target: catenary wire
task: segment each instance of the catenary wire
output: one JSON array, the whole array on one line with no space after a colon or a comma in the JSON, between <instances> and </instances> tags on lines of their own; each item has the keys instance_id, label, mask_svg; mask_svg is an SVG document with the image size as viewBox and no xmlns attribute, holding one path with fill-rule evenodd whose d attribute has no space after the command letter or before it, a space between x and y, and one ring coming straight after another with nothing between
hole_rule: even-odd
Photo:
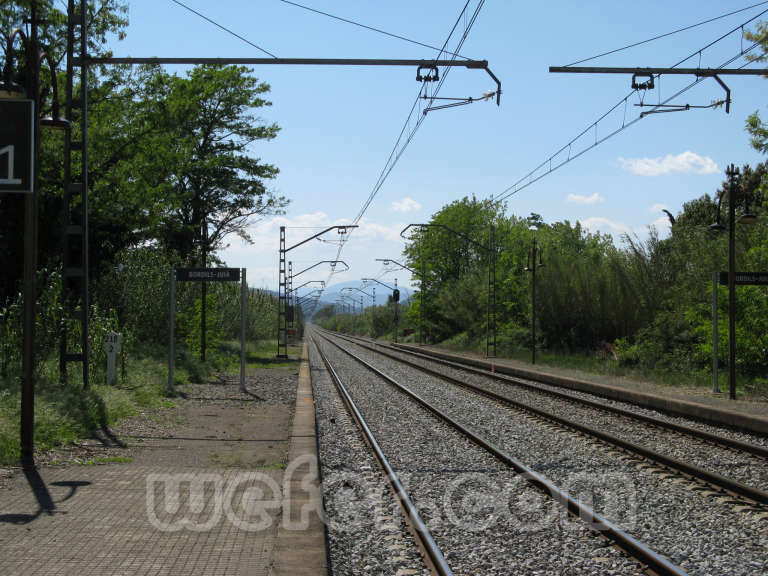
<instances>
[{"instance_id":1,"label":"catenary wire","mask_svg":"<svg viewBox=\"0 0 768 576\"><path fill-rule=\"evenodd\" d=\"M369 196L353 221L355 225L359 223L399 159L402 155L426 117L421 113L415 125L408 135L403 143L402 139L412 120L414 112L420 104L422 92L425 82L420 89L392 150ZM472 0L467 0L437 56L435 60L439 59L443 53L451 54L454 61L461 48L485 1L480 0L477 5L470 21L464 32L456 50L450 52L446 50L448 43L462 20ZM354 229L350 229L347 235L341 242L337 251L336 259L340 259L344 247ZM437 95L450 69L449 67L442 76L431 96L433 98ZM326 285L330 285L330 280L336 272L331 270L326 281ZM424 107L431 105L432 101Z\"/></svg>"},{"instance_id":2,"label":"catenary wire","mask_svg":"<svg viewBox=\"0 0 768 576\"><path fill-rule=\"evenodd\" d=\"M498 197L492 198L494 204L500 203L568 163L637 122L642 117L638 116L629 122L622 123L622 126L601 139L596 139L595 143L574 154L570 153L571 146L591 130L595 129L598 124L626 102L638 90L632 90L612 107L595 121L589 124L583 131L525 175L502 191ZM693 52L688 56L680 60L670 67L674 68L699 54L768 12L768 10L764 10L746 21L727 32L705 46ZM552 165L552 161L567 150L569 151L568 159L558 164L534 178L530 178L548 164ZM755 43L745 51L741 51L739 55L728 61L728 63L752 50L758 44ZM704 78L700 78L683 89L685 91L698 84ZM667 99L662 103L667 103L671 99ZM718 67L724 67L726 63Z\"/></svg>"},{"instance_id":3,"label":"catenary wire","mask_svg":"<svg viewBox=\"0 0 768 576\"><path fill-rule=\"evenodd\" d=\"M604 56L613 54L627 49L635 47L663 38L679 33L728 17L751 9L763 5L768 4L768 0L766 0L741 9L729 12L725 14L695 23L673 31L658 35L648 39L630 44L622 47L601 53L597 55L582 59L564 66L572 66L600 58Z\"/></svg>"},{"instance_id":4,"label":"catenary wire","mask_svg":"<svg viewBox=\"0 0 768 576\"><path fill-rule=\"evenodd\" d=\"M534 169L507 190L514 189L492 200L494 204L498 204L519 192L572 161L641 120L644 116L639 115L601 138L596 139L594 143L571 155L567 159L553 166L545 172L516 188L517 184L524 181L555 157L565 150L568 146L562 148L555 154ZM706 77L700 77L658 104L663 105L697 85L706 79ZM760 43L756 43L719 66L721 68L729 64L753 50ZM597 123L593 123L571 142L576 141L593 128ZM752 62L747 62L739 68L742 68ZM659 107L658 105L651 108L652 111ZM618 105L611 109L616 110ZM608 115L606 113L601 119ZM623 104L624 100L619 103Z\"/></svg>"},{"instance_id":5,"label":"catenary wire","mask_svg":"<svg viewBox=\"0 0 768 576\"><path fill-rule=\"evenodd\" d=\"M409 113L408 117L371 193L363 205L353 222L357 223L362 218L393 168L415 135L425 118L423 114L419 116L415 126L409 134L398 153L398 145L410 122L414 111L421 101L422 87ZM467 1L435 60L439 59L446 50L447 45L459 24L471 1ZM481 0L478 4L471 20L460 41L456 53L460 50L485 0ZM433 99L437 95L451 69L449 67L443 74L431 96ZM432 105L432 100L425 107ZM452 60L457 58L453 55Z\"/></svg>"},{"instance_id":6,"label":"catenary wire","mask_svg":"<svg viewBox=\"0 0 768 576\"><path fill-rule=\"evenodd\" d=\"M172 0L170 1L184 8L217 27L243 41L262 52L273 58L277 58L277 56L266 50L226 27L220 24L188 6L179 0Z\"/></svg>"},{"instance_id":7,"label":"catenary wire","mask_svg":"<svg viewBox=\"0 0 768 576\"><path fill-rule=\"evenodd\" d=\"M392 33L345 18L288 0L278 0L281 2L321 15L346 23L385 35L394 38L398 39L423 47L436 50L440 50L439 48L396 34ZM459 54L455 54L451 53L451 55L468 60L469 58Z\"/></svg>"}]
</instances>

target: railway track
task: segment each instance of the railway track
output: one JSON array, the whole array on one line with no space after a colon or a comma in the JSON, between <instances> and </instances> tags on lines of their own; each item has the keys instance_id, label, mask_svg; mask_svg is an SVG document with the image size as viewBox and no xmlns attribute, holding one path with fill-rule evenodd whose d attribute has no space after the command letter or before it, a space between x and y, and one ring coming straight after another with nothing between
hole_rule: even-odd
<instances>
[{"instance_id":1,"label":"railway track","mask_svg":"<svg viewBox=\"0 0 768 576\"><path fill-rule=\"evenodd\" d=\"M398 476L395 472L338 374L326 356L320 349L316 348L347 409L359 428L365 440L386 476L386 480L400 505L407 523L418 542L419 548L423 552L425 561L432 573L441 576L453 576L453 572L448 565L440 549L435 543L429 530L409 496Z\"/></svg>"},{"instance_id":2,"label":"railway track","mask_svg":"<svg viewBox=\"0 0 768 576\"><path fill-rule=\"evenodd\" d=\"M458 421L475 424L479 434L504 448L505 442L516 447L525 435L561 437L567 434L571 440L553 440L565 446L562 457L544 453L530 461L544 464L547 471L579 467L579 458L592 458L595 451L602 452L602 463L597 469L617 468L635 470L643 485L638 488L638 499L642 501L641 509L659 493L675 494L679 501L674 507L674 514L684 518L680 531L700 534L681 547L671 546L673 560L684 558L686 554L693 556L691 564L698 570L710 565L708 557L717 558L712 562L734 562L728 549L722 542L707 550L717 539L717 526L721 524L733 531L733 523L743 526L744 532L739 539L750 551L735 563L746 562L738 573L762 573L768 566L763 559L767 552L765 530L765 493L760 489L709 472L621 440L611 442L576 422L564 423L560 417L543 416L529 409L517 407L507 398L494 398L494 392L472 389L476 379L488 376L466 372L448 376L434 367L426 370L424 365L403 367L403 359L390 350L382 350L365 342L356 342L358 361L368 363L367 369L383 370L397 374L396 378L408 382L411 389L434 404L440 405ZM637 533L643 536L657 532L671 539L676 538L669 526L656 532L654 522L663 521L650 508L642 514L650 518ZM754 459L762 469L767 463L758 450L736 450L740 457ZM693 432L676 430L674 434L683 434L687 444L693 443ZM706 439L705 443L710 448L726 449L723 444ZM526 421L524 427L508 424L514 419ZM595 493L611 488L595 483ZM602 411L614 417L627 418L610 411ZM483 410L487 412L487 418L477 417ZM339 339L326 334L339 346ZM414 370L419 370L421 377L414 377ZM691 552L691 546L698 546L698 552ZM669 429L656 427L667 433L672 433ZM664 552L666 548L662 545L656 547ZM446 381L453 390L448 393ZM394 361L401 366L395 369Z\"/></svg>"},{"instance_id":3,"label":"railway track","mask_svg":"<svg viewBox=\"0 0 768 576\"><path fill-rule=\"evenodd\" d=\"M358 371L345 367L347 377L357 381L356 386L367 386L391 401L390 409L397 405L397 413L404 411L420 413L421 418L427 421L427 432L421 437L414 430L420 425L413 420L409 431L416 435L412 438L400 438L400 442L412 442L420 446L425 454L433 454L430 444L453 443L457 435L464 438L463 450L453 452L447 462L445 458L430 466L426 455L419 468L432 470L431 490L439 492L447 490L448 486L438 487L458 471L475 470L494 477L509 475L513 470L515 479L512 483L518 491L517 501L540 501L542 493L550 498L553 504L569 512L580 526L569 529L578 534L577 543L570 541L561 527L548 532L545 539L537 530L525 535L521 543L518 532L518 549L534 551L547 541L550 548L559 549L582 545L585 538L589 541L585 558L559 558L565 562L562 568L547 564L542 568L546 571L573 570L573 574L618 573L615 566L608 568L601 565L611 553L606 552L601 539L608 538L637 561L625 559L624 566L618 569L619 573L641 573L647 570L657 574L686 574L683 570L607 520L505 451L458 422L382 372L331 340L325 340L336 348L337 359L332 361L333 353L327 345L315 344L319 349L325 347L324 360L336 379L340 380L339 369L333 367L333 362L339 363L339 352L365 366L369 373L362 380ZM488 573L501 574L526 570L504 563L494 564L492 559L484 558L484 563L492 562ZM468 466L454 461L478 452L485 465ZM362 384L365 379L383 381L401 393L395 397L381 388L380 384ZM443 522L440 539L455 543L455 537L445 535L446 527ZM369 404L366 410L372 410L381 425L381 410ZM480 533L474 533L475 538L486 540L489 536L487 528ZM446 436L444 440L438 437L434 419L440 424L440 436ZM463 573L484 573L464 566ZM514 527L496 526L505 535L505 529L516 531ZM543 559L529 557L522 560L536 562ZM473 549L476 544L463 544L464 549ZM534 518L540 518L543 513L534 511ZM599 558L596 562L589 564L589 557ZM441 453L444 447L435 446L434 450ZM410 400L410 406L403 405L407 396ZM534 488L539 492L536 496L529 494ZM574 569L574 563L581 566L582 570ZM496 465L488 465L489 456ZM529 486L521 486L522 478ZM466 445L466 438L474 445ZM595 550L601 554L589 554ZM512 558L511 563L521 560Z\"/></svg>"},{"instance_id":4,"label":"railway track","mask_svg":"<svg viewBox=\"0 0 768 576\"><path fill-rule=\"evenodd\" d=\"M738 503L746 510L768 514L768 448L653 417L547 388L506 376L501 376L408 352L382 349L365 340L342 336L347 340L431 375L508 405L564 428L579 432L644 459L671 472L699 480L702 489L723 490L735 498L744 499ZM521 395L510 394L517 386L535 395L521 400ZM537 394L551 399L543 405ZM717 469L729 471L729 477L719 473ZM596 413L610 416L598 419ZM618 419L624 423L618 425L612 420Z\"/></svg>"}]
</instances>

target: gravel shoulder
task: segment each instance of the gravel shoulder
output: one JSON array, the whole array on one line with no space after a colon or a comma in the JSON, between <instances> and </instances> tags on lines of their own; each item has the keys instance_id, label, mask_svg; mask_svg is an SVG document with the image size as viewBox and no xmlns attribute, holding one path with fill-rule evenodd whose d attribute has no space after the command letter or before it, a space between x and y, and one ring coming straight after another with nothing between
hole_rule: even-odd
<instances>
[{"instance_id":1,"label":"gravel shoulder","mask_svg":"<svg viewBox=\"0 0 768 576\"><path fill-rule=\"evenodd\" d=\"M710 387L702 387L664 383L645 379L605 375L573 369L557 367L549 365L537 365L501 357L492 359L498 365L505 365L515 368L552 374L601 384L703 404L718 408L737 411L768 418L768 397L764 394L752 394L729 401L727 394L727 383L720 382L720 389L726 391L718 395L712 394ZM437 346L424 346L425 349L475 359L485 359L480 355L473 352L451 350Z\"/></svg>"}]
</instances>

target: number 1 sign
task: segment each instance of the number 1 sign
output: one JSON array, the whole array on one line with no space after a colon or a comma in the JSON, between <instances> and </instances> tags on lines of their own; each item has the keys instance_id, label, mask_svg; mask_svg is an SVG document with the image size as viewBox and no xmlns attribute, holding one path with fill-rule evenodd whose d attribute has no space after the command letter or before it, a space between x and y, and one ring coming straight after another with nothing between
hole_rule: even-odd
<instances>
[{"instance_id":1,"label":"number 1 sign","mask_svg":"<svg viewBox=\"0 0 768 576\"><path fill-rule=\"evenodd\" d=\"M34 102L30 100L0 99L0 192L19 193L32 193L33 189L34 154Z\"/></svg>"}]
</instances>

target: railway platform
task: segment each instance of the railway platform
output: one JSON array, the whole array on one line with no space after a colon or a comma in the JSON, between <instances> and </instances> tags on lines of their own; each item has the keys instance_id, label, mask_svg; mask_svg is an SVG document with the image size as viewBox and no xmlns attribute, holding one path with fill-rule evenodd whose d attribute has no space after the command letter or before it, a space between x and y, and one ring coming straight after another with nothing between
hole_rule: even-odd
<instances>
[{"instance_id":1,"label":"railway platform","mask_svg":"<svg viewBox=\"0 0 768 576\"><path fill-rule=\"evenodd\" d=\"M720 382L721 394L714 394L709 389L668 385L648 381L594 374L576 370L536 365L505 358L487 358L479 354L463 352L453 352L434 346L421 346L406 344L400 346L409 350L421 351L436 355L441 358L468 364L472 366L522 378L533 378L553 385L602 396L618 401L627 402L679 416L688 417L716 425L722 425L768 436L768 400L746 399L729 400L727 392L727 382Z\"/></svg>"},{"instance_id":2,"label":"railway platform","mask_svg":"<svg viewBox=\"0 0 768 576\"><path fill-rule=\"evenodd\" d=\"M75 464L41 466L33 470L18 470L0 484L0 575L73 574L80 576L111 574L132 575L313 575L326 573L326 547L317 477L317 456L313 401L305 352L296 383L295 368L263 370L247 378L247 393L239 392L236 380L184 387L185 395L161 421L145 421L129 430L116 430L125 446L121 457L95 458Z\"/></svg>"}]
</instances>

